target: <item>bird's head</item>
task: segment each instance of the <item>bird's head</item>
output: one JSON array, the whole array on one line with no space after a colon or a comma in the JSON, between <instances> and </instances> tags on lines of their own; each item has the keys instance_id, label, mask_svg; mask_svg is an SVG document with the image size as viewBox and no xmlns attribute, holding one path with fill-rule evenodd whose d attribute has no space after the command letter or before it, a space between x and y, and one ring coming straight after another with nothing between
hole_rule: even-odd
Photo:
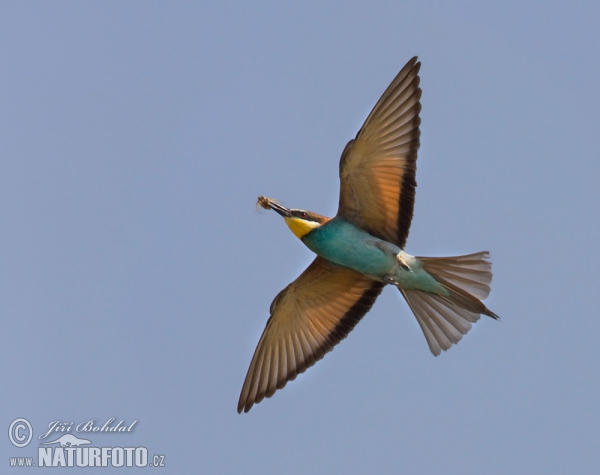
<instances>
[{"instance_id":1,"label":"bird's head","mask_svg":"<svg viewBox=\"0 0 600 475\"><path fill-rule=\"evenodd\" d=\"M289 209L273 200L263 196L259 196L257 204L265 209L272 209L282 216L293 233L300 239L306 236L308 233L326 223L330 218L308 211L297 209Z\"/></svg>"}]
</instances>

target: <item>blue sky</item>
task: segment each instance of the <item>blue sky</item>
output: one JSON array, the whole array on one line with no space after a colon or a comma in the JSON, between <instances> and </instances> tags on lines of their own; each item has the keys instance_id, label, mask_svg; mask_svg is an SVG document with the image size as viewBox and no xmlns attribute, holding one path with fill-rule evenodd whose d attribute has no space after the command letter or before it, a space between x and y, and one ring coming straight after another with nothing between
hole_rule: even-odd
<instances>
[{"instance_id":1,"label":"blue sky","mask_svg":"<svg viewBox=\"0 0 600 475\"><path fill-rule=\"evenodd\" d=\"M95 434L96 445L142 445L167 457L163 473L437 473L462 474L595 473L600 462L600 379L596 339L600 331L598 277L600 146L600 37L597 26L600 10L596 2L139 2L6 2L0 6L0 196L2 223L0 238L0 374L5 385L0 397L3 432L17 416L30 420L37 438L52 421L139 420L132 434ZM257 195L276 197L288 205L332 216L337 210L339 155L396 73L415 54L422 60L422 131L415 213L406 250L413 255L440 256L490 250L494 264L492 292L486 303L502 320L482 319L456 347L434 359L412 314L397 291L388 287L355 331L317 365L243 416L235 411L242 382L274 296L306 267L313 257L274 214L255 210ZM5 436L0 445L0 457L34 454L37 444L17 450Z\"/></svg>"}]
</instances>

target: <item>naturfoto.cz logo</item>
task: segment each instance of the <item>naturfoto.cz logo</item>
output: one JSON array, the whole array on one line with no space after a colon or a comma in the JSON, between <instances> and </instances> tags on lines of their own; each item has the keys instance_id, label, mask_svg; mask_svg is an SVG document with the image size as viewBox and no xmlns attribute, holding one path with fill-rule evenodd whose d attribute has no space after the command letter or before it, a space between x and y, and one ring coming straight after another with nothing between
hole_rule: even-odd
<instances>
[{"instance_id":1,"label":"naturfoto.cz logo","mask_svg":"<svg viewBox=\"0 0 600 475\"><path fill-rule=\"evenodd\" d=\"M37 457L31 456L9 457L9 466L14 467L141 467L151 466L160 467L165 467L165 455L155 455L149 457L147 447L124 447L120 445L113 447L94 447L92 441L87 437L95 433L123 434L132 432L137 420L127 425L123 420L115 423L116 418L112 417L103 424L99 424L95 418L76 424L72 422L54 421L48 424L48 428L38 438ZM34 431L30 422L23 418L17 418L10 424L8 434L10 442L16 447L21 449L29 445L32 440ZM86 438L76 436L72 432L85 434Z\"/></svg>"}]
</instances>

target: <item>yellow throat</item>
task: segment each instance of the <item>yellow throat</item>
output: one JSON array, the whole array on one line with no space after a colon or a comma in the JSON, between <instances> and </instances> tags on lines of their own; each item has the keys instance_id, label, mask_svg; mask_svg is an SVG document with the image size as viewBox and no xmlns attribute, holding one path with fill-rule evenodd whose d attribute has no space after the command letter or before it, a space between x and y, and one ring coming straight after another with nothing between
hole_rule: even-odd
<instances>
[{"instance_id":1,"label":"yellow throat","mask_svg":"<svg viewBox=\"0 0 600 475\"><path fill-rule=\"evenodd\" d=\"M283 217L291 231L300 239L301 239L312 230L320 226L320 222L304 220L300 218L294 217Z\"/></svg>"}]
</instances>

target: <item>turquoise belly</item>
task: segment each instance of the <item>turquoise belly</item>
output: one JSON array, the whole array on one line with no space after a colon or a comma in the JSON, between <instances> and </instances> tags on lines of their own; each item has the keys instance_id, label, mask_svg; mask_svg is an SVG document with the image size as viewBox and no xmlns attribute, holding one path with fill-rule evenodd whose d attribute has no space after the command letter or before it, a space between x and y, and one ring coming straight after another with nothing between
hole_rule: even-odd
<instances>
[{"instance_id":1,"label":"turquoise belly","mask_svg":"<svg viewBox=\"0 0 600 475\"><path fill-rule=\"evenodd\" d=\"M302 240L313 252L337 264L354 269L369 276L380 278L393 275L398 264L393 252L386 252L376 245L384 242L357 228L353 225L339 218L334 218L333 220L309 233ZM396 246L386 242L387 247L395 250ZM402 251L398 247L396 253Z\"/></svg>"}]
</instances>

